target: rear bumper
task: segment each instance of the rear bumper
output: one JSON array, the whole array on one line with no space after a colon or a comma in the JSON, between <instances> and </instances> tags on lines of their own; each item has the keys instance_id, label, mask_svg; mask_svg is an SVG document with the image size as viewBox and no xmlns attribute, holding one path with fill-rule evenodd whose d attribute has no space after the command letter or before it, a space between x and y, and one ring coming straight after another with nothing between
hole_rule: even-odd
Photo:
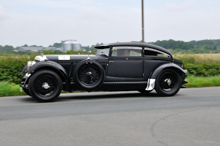
<instances>
[{"instance_id":1,"label":"rear bumper","mask_svg":"<svg viewBox=\"0 0 220 146\"><path fill-rule=\"evenodd\" d=\"M186 81L182 81L181 89L182 88L186 88L186 84L189 82Z\"/></svg>"}]
</instances>

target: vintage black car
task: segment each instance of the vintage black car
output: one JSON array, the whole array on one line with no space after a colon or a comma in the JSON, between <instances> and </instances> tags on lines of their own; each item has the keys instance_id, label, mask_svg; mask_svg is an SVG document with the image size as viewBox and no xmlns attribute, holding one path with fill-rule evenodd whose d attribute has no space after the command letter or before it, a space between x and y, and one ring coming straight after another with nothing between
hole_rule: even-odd
<instances>
[{"instance_id":1,"label":"vintage black car","mask_svg":"<svg viewBox=\"0 0 220 146\"><path fill-rule=\"evenodd\" d=\"M180 60L174 59L171 53L167 49L150 44L129 42L127 43L113 43L105 45L96 46L97 51L97 55L43 55L35 57L34 61L29 61L27 65L24 68L22 72L25 73L21 82L21 88L29 95L33 98L39 101L51 101L58 97L62 90L70 92L77 90L90 91L130 91L134 90L139 91L142 93L148 93L155 89L158 94L162 96L172 96L176 94L181 87L185 87L186 81L184 81L187 70L184 69L184 65Z\"/></svg>"}]
</instances>

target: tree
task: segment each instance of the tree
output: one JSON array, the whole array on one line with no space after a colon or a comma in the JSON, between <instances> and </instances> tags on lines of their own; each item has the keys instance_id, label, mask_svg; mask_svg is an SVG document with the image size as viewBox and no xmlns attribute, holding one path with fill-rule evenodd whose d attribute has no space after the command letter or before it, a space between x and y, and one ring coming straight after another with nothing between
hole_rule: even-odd
<instances>
[{"instance_id":1,"label":"tree","mask_svg":"<svg viewBox=\"0 0 220 146\"><path fill-rule=\"evenodd\" d=\"M60 43L54 43L52 47L61 48L62 46L62 44Z\"/></svg>"},{"instance_id":2,"label":"tree","mask_svg":"<svg viewBox=\"0 0 220 146\"><path fill-rule=\"evenodd\" d=\"M4 50L7 51L13 51L14 49L14 47L12 46L6 45L5 47L4 45Z\"/></svg>"},{"instance_id":3,"label":"tree","mask_svg":"<svg viewBox=\"0 0 220 146\"><path fill-rule=\"evenodd\" d=\"M22 46L20 47L28 47L28 45L26 44Z\"/></svg>"}]
</instances>

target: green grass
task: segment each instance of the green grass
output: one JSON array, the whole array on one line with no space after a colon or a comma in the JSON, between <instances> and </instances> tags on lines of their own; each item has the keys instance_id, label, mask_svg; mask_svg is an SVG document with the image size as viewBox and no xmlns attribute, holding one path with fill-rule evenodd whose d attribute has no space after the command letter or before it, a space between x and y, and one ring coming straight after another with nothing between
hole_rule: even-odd
<instances>
[{"instance_id":1,"label":"green grass","mask_svg":"<svg viewBox=\"0 0 220 146\"><path fill-rule=\"evenodd\" d=\"M172 55L175 56L173 57L180 60L185 64L183 65L190 64L220 64L220 53L216 54L176 54Z\"/></svg>"},{"instance_id":2,"label":"green grass","mask_svg":"<svg viewBox=\"0 0 220 146\"><path fill-rule=\"evenodd\" d=\"M186 79L187 82L188 80L187 88L200 87L207 87L220 86L220 75L216 75L218 76L204 77L188 76ZM19 85L13 83L5 82L0 82L0 97L3 96L12 96L23 95L27 95L23 92L20 92L19 89ZM62 93L66 93L68 92L64 92Z\"/></svg>"},{"instance_id":3,"label":"green grass","mask_svg":"<svg viewBox=\"0 0 220 146\"><path fill-rule=\"evenodd\" d=\"M23 92L20 92L19 89L19 85L12 83L6 82L2 81L4 82L0 82L0 96L8 96L23 95L27 95Z\"/></svg>"},{"instance_id":4,"label":"green grass","mask_svg":"<svg viewBox=\"0 0 220 146\"><path fill-rule=\"evenodd\" d=\"M220 86L220 75L216 75L218 76L203 77L189 76L186 78L186 81L188 81L187 87L189 88L192 87L207 87Z\"/></svg>"}]
</instances>

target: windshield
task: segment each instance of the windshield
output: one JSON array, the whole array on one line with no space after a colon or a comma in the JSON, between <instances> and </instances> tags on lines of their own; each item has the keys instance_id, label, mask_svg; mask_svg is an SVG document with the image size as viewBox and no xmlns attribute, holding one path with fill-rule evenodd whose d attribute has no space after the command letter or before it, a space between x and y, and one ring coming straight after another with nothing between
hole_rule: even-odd
<instances>
[{"instance_id":1,"label":"windshield","mask_svg":"<svg viewBox=\"0 0 220 146\"><path fill-rule=\"evenodd\" d=\"M109 48L105 48L107 49L97 49L97 51L96 55L105 55L109 56Z\"/></svg>"}]
</instances>

